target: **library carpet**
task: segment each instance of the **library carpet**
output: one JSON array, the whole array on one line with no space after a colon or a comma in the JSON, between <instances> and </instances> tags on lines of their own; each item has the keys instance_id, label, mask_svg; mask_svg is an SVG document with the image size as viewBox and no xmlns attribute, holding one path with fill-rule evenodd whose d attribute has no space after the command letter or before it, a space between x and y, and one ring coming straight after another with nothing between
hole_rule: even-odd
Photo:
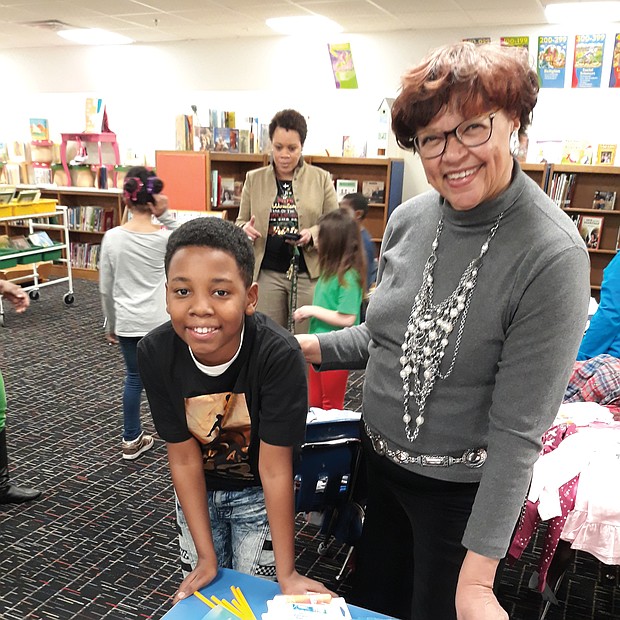
<instances>
[{"instance_id":1,"label":"library carpet","mask_svg":"<svg viewBox=\"0 0 620 620\"><path fill-rule=\"evenodd\" d=\"M9 401L7 434L12 481L42 488L43 498L27 505L0 506L0 617L4 620L42 619L46 620L161 619L180 580L174 526L172 493L163 442L134 462L121 461L119 434L123 369L120 351L104 341L97 283L78 280L75 284L75 304L63 305L61 285L41 289L41 297L20 317L5 303L5 327L0 327L0 361ZM602 620L620 617L620 576L618 567L606 567L588 555L578 553L558 592L559 604L548 611L547 620ZM540 595L528 589L528 582L540 550L536 539L520 561L504 573L499 595L512 620L538 619L542 610ZM298 517L296 542L298 568L311 576L330 584L346 597L350 587L347 578L336 587L333 583L346 549L333 543L325 556L318 555L318 529ZM360 407L363 372L351 375L346 406L354 410ZM143 412L145 428L152 429L146 404Z\"/></svg>"}]
</instances>

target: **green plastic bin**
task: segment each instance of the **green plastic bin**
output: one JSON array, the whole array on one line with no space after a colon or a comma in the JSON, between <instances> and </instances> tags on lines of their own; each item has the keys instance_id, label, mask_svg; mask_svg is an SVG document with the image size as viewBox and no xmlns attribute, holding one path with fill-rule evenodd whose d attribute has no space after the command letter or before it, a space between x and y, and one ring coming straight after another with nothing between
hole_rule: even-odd
<instances>
[{"instance_id":1,"label":"green plastic bin","mask_svg":"<svg viewBox=\"0 0 620 620\"><path fill-rule=\"evenodd\" d=\"M15 257L4 259L3 256L13 254L15 254L15 250L12 248L0 248L0 269L4 269L17 266L17 257Z\"/></svg>"}]
</instances>

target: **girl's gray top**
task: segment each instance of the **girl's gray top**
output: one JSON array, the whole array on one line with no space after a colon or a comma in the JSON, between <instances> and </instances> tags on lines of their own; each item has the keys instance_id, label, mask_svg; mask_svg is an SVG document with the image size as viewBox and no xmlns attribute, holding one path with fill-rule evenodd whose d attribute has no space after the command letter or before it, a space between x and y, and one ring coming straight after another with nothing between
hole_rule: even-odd
<instances>
[{"instance_id":1,"label":"girl's gray top","mask_svg":"<svg viewBox=\"0 0 620 620\"><path fill-rule=\"evenodd\" d=\"M99 270L100 291L104 316L106 320L106 331L120 336L131 337L143 336L152 329L170 319L166 311L164 259L168 240L172 230L178 226L170 212L166 211L157 218L167 229L157 230L150 232L134 232L120 226L111 229L105 233L102 243Z\"/></svg>"}]
</instances>

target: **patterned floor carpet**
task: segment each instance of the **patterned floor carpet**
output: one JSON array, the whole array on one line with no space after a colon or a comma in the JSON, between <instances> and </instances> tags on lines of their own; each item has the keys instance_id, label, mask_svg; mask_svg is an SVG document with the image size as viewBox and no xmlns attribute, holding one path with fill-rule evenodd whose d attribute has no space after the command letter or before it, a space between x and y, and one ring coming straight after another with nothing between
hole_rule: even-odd
<instances>
[{"instance_id":1,"label":"patterned floor carpet","mask_svg":"<svg viewBox=\"0 0 620 620\"><path fill-rule=\"evenodd\" d=\"M44 490L43 499L25 506L0 506L0 617L4 620L42 619L47 620L160 619L170 605L170 598L180 581L173 518L172 491L162 442L133 464L121 460L119 436L123 366L119 350L104 343L96 283L75 281L75 304L67 307L63 302L66 283L42 289L40 299L21 317L6 307L5 327L0 329L0 361L9 400L8 437L11 474L14 482L36 486ZM606 567L586 554L578 554L558 592L559 604L548 611L547 620L620 619L620 575L617 567ZM541 617L541 597L527 587L539 549L535 544L517 565L505 571L500 590L501 600L513 620L528 620ZM348 583L332 584L347 550L334 542L325 556L318 555L319 530L299 517L297 539L298 567L304 572L330 584L347 597ZM354 374L349 386L347 408L359 409L363 373ZM145 407L143 420L146 429L153 429Z\"/></svg>"}]
</instances>

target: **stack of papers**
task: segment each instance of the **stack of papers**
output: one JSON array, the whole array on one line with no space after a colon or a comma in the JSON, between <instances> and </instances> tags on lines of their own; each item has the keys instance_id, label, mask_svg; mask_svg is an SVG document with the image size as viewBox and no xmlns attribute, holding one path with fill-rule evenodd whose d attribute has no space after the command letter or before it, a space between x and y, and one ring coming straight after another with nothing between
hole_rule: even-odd
<instances>
[{"instance_id":1,"label":"stack of papers","mask_svg":"<svg viewBox=\"0 0 620 620\"><path fill-rule=\"evenodd\" d=\"M333 598L329 595L309 594L305 595L277 595L271 600L267 602L268 611L262 615L262 620L307 620L320 618L324 620L351 620L351 615L344 598Z\"/></svg>"}]
</instances>

